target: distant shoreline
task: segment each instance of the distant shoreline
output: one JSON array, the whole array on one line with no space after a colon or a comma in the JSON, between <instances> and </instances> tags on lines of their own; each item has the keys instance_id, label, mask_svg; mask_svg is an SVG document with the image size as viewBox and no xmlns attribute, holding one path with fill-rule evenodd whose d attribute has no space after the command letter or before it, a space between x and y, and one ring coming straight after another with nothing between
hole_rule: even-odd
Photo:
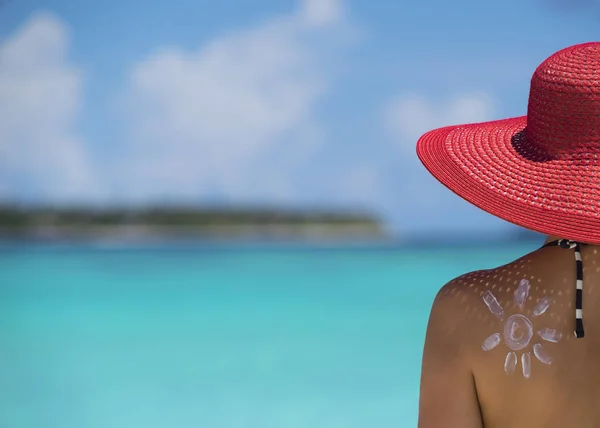
<instances>
[{"instance_id":1,"label":"distant shoreline","mask_svg":"<svg viewBox=\"0 0 600 428\"><path fill-rule=\"evenodd\" d=\"M0 240L15 239L42 241L85 240L100 240L147 241L181 239L248 239L281 241L282 240L331 240L384 239L388 237L378 225L358 225L316 224L300 225L286 224L268 225L217 225L198 227L142 225L81 226L40 226L17 229L0 227Z\"/></svg>"},{"instance_id":2,"label":"distant shoreline","mask_svg":"<svg viewBox=\"0 0 600 428\"><path fill-rule=\"evenodd\" d=\"M535 236L521 239L511 235L501 239L492 234L488 236L474 235L447 236L424 239L418 236L401 236L390 233L373 233L369 230L349 229L325 232L317 227L307 227L302 234L298 230L265 228L261 230L253 229L244 231L240 230L218 231L204 231L166 230L162 232L131 229L121 231L114 229L109 233L102 231L69 232L45 229L16 234L0 230L0 246L42 245L77 246L82 245L128 247L135 248L161 246L184 246L227 245L290 246L294 248L298 246L321 247L398 249L404 248L413 251L438 250L446 248L479 248L486 251L513 246L528 246L533 251L543 243L543 237Z\"/></svg>"},{"instance_id":3,"label":"distant shoreline","mask_svg":"<svg viewBox=\"0 0 600 428\"><path fill-rule=\"evenodd\" d=\"M141 209L43 208L24 208L0 205L0 243L30 242L34 243L109 242L139 245L175 242L209 242L222 241L233 242L314 243L351 244L363 242L396 246L429 247L443 245L462 246L542 242L542 234L515 227L514 232L491 233L474 233L431 232L427 234L395 234L374 215L356 212L303 210L220 208L211 209L166 207Z\"/></svg>"},{"instance_id":4,"label":"distant shoreline","mask_svg":"<svg viewBox=\"0 0 600 428\"><path fill-rule=\"evenodd\" d=\"M387 235L384 226L374 216L358 213L327 211L302 211L267 209L215 209L183 208L111 209L98 210L87 208L67 208L57 209L45 208L23 209L12 207L0 207L0 240L62 241L67 240L116 240L142 242L159 240L200 239L213 240L217 239L292 240L308 241L323 240L385 239Z\"/></svg>"}]
</instances>

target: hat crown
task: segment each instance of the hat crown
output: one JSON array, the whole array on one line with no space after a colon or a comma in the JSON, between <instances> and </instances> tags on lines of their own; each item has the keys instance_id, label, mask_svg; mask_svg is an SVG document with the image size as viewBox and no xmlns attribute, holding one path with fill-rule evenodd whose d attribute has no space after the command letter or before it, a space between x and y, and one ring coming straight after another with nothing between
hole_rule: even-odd
<instances>
[{"instance_id":1,"label":"hat crown","mask_svg":"<svg viewBox=\"0 0 600 428\"><path fill-rule=\"evenodd\" d=\"M571 155L594 154L600 152L600 43L596 42L572 46L557 52L544 61L536 70L532 78L528 109L526 135L530 143L549 154L560 155Z\"/></svg>"}]
</instances>

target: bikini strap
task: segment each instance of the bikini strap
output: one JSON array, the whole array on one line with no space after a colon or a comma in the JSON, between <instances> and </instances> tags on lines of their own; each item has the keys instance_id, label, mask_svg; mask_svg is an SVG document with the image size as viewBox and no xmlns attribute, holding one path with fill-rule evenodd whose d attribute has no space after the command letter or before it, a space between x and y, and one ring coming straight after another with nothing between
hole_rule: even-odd
<instances>
[{"instance_id":1,"label":"bikini strap","mask_svg":"<svg viewBox=\"0 0 600 428\"><path fill-rule=\"evenodd\" d=\"M582 304L583 294L583 270L581 254L581 246L586 244L581 243L564 239L557 240L547 243L542 248L554 246L558 246L564 249L573 249L576 263L576 300L575 309L576 313L575 334L576 338L584 338L584 333Z\"/></svg>"}]
</instances>

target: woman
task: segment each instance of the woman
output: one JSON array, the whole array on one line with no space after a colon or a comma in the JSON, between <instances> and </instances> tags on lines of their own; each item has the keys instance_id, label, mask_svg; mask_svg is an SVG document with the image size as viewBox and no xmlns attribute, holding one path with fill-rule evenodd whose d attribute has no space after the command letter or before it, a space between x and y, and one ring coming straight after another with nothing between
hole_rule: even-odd
<instances>
[{"instance_id":1,"label":"woman","mask_svg":"<svg viewBox=\"0 0 600 428\"><path fill-rule=\"evenodd\" d=\"M485 211L523 227L549 235L546 243L540 248L506 265L493 269L469 273L446 284L438 294L432 307L424 349L421 383L419 418L419 428L542 427L600 427L600 43L587 43L566 48L551 56L538 67L532 78L527 116L479 124L443 128L426 133L417 144L418 156L429 171L452 191Z\"/></svg>"}]
</instances>

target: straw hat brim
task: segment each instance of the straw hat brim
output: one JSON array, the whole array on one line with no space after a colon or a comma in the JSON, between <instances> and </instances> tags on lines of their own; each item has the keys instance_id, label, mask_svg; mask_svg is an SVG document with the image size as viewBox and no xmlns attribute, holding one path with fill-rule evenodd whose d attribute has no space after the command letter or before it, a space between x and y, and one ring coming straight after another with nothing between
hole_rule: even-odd
<instances>
[{"instance_id":1,"label":"straw hat brim","mask_svg":"<svg viewBox=\"0 0 600 428\"><path fill-rule=\"evenodd\" d=\"M491 214L512 223L537 232L586 243L600 244L600 183L598 171L593 165L587 165L579 158L546 155L534 150L527 144L525 131L527 116L515 118L483 123L441 128L428 132L420 138L417 144L417 154L422 163L435 178L452 191L470 203Z\"/></svg>"}]
</instances>

